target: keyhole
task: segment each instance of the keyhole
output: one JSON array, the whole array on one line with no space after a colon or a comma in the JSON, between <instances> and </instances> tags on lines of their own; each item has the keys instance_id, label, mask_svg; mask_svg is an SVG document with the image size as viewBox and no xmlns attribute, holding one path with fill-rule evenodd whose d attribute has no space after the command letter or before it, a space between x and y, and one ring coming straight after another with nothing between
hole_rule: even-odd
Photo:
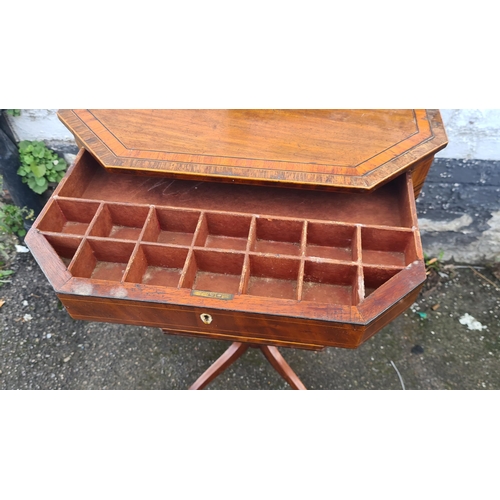
<instances>
[{"instance_id":1,"label":"keyhole","mask_svg":"<svg viewBox=\"0 0 500 500\"><path fill-rule=\"evenodd\" d=\"M204 324L210 324L212 322L212 318L211 315L204 313L200 315L200 317Z\"/></svg>"}]
</instances>

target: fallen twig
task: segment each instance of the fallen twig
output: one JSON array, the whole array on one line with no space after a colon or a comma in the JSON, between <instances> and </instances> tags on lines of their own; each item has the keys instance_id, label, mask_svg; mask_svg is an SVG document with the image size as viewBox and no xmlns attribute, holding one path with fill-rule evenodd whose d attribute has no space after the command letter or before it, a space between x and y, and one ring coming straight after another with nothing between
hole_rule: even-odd
<instances>
[{"instance_id":1,"label":"fallen twig","mask_svg":"<svg viewBox=\"0 0 500 500\"><path fill-rule=\"evenodd\" d=\"M402 389L405 390L405 386L401 375L397 368L392 360L390 360L390 362L395 370L398 376L402 386Z\"/></svg>"},{"instance_id":2,"label":"fallen twig","mask_svg":"<svg viewBox=\"0 0 500 500\"><path fill-rule=\"evenodd\" d=\"M495 288L500 290L500 288L493 282L483 275L477 271L471 266L468 266L474 273L478 275L486 281L495 287Z\"/></svg>"},{"instance_id":3,"label":"fallen twig","mask_svg":"<svg viewBox=\"0 0 500 500\"><path fill-rule=\"evenodd\" d=\"M476 266L462 265L448 264L443 266L444 269L461 269L470 268L472 267L476 269L485 269L485 267L483 266Z\"/></svg>"}]
</instances>

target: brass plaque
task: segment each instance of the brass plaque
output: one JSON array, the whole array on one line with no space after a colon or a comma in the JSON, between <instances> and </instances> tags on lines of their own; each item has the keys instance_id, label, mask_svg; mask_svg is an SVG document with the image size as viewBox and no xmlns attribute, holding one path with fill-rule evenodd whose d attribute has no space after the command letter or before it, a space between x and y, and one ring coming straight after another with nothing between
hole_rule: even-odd
<instances>
[{"instance_id":1,"label":"brass plaque","mask_svg":"<svg viewBox=\"0 0 500 500\"><path fill-rule=\"evenodd\" d=\"M199 290L192 290L191 293L192 296L196 296L209 298L213 298L221 300L229 300L233 299L234 294L215 292Z\"/></svg>"}]
</instances>

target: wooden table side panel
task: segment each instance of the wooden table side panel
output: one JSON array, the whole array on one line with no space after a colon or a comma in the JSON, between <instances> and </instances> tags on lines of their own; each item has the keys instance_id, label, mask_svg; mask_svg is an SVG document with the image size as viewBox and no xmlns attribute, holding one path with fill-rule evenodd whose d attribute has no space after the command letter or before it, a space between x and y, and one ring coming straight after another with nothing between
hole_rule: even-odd
<instances>
[{"instance_id":1,"label":"wooden table side panel","mask_svg":"<svg viewBox=\"0 0 500 500\"><path fill-rule=\"evenodd\" d=\"M425 264L421 261L416 261L388 281L380 288L376 290L363 301L358 307L359 312L365 323L368 323L377 318L386 311L391 310L394 314L393 319L397 316L393 309L394 304L397 304L416 289L420 289L421 285L425 282Z\"/></svg>"},{"instance_id":2,"label":"wooden table side panel","mask_svg":"<svg viewBox=\"0 0 500 500\"><path fill-rule=\"evenodd\" d=\"M194 338L206 338L214 340L218 340L236 342L243 342L251 344L264 345L272 345L277 347L298 348L307 350L320 351L326 348L321 344L317 345L313 344L297 343L288 341L263 339L255 337L230 334L219 334L215 333L204 335L197 333L174 330L162 329L163 333L167 335L171 335ZM344 346L336 346L340 348Z\"/></svg>"},{"instance_id":3,"label":"wooden table side panel","mask_svg":"<svg viewBox=\"0 0 500 500\"><path fill-rule=\"evenodd\" d=\"M93 298L98 301L104 301L118 299L121 304L128 304L147 305L153 309L161 310L166 305L172 307L176 306L183 310L187 308L195 308L200 310L209 309L223 315L227 314L231 315L238 314L258 315L265 310L271 318L291 317L314 321L325 321L330 322L333 317L338 323L363 323L355 307L335 304L317 304L313 302L281 299L248 295L236 295L230 300L221 300L207 296L194 296L189 288L160 287L124 282L116 283L100 280L74 277L55 292L63 295L74 296L85 298Z\"/></svg>"},{"instance_id":4,"label":"wooden table side panel","mask_svg":"<svg viewBox=\"0 0 500 500\"><path fill-rule=\"evenodd\" d=\"M361 340L360 345L362 344L390 323L411 306L416 300L422 288L423 284L422 284L387 310L372 322L366 329Z\"/></svg>"},{"instance_id":5,"label":"wooden table side panel","mask_svg":"<svg viewBox=\"0 0 500 500\"><path fill-rule=\"evenodd\" d=\"M94 321L112 322L157 327L168 330L179 330L193 333L208 337L223 334L228 336L228 340L251 342L256 338L264 342L281 341L291 342L296 344L337 346L342 347L353 347L359 344L365 328L364 326L345 323L308 320L297 318L274 316L263 314L252 314L215 310L208 308L180 307L175 304L151 304L119 299L106 299L95 297L82 297L73 295L59 294L59 298L73 318ZM205 325L200 318L201 313L211 315L214 321L209 325Z\"/></svg>"},{"instance_id":6,"label":"wooden table side panel","mask_svg":"<svg viewBox=\"0 0 500 500\"><path fill-rule=\"evenodd\" d=\"M63 287L65 283L71 279L72 277L64 264L52 248L44 237L35 230L31 229L25 237L25 242L35 259L47 278L55 288L59 288Z\"/></svg>"},{"instance_id":7,"label":"wooden table side panel","mask_svg":"<svg viewBox=\"0 0 500 500\"><path fill-rule=\"evenodd\" d=\"M414 191L414 195L415 199L418 197L422 189L430 168L434 160L434 154L430 156L418 161L414 168L412 172L412 176Z\"/></svg>"}]
</instances>

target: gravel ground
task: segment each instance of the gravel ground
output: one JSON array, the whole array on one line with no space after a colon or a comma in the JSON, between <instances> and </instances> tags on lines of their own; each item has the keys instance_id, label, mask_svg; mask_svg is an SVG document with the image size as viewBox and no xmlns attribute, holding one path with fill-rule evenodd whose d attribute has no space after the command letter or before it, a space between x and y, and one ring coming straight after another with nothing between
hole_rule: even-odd
<instances>
[{"instance_id":1,"label":"gravel ground","mask_svg":"<svg viewBox=\"0 0 500 500\"><path fill-rule=\"evenodd\" d=\"M45 277L30 253L18 253L10 267L14 270L11 281L0 288L0 354L0 389L185 389L229 347L228 342L190 338L164 334L159 329L73 320L62 307ZM280 348L281 352L308 389L384 389L389 390L414 389L500 389L500 290L486 280L500 284L490 268L479 269L481 276L469 268L443 267L441 276L434 273L412 308L356 350L330 348L317 352ZM276 373L258 350L250 349L233 365L209 385L206 389L291 389ZM472 330L458 321L467 313L483 324L482 330Z\"/></svg>"}]
</instances>

